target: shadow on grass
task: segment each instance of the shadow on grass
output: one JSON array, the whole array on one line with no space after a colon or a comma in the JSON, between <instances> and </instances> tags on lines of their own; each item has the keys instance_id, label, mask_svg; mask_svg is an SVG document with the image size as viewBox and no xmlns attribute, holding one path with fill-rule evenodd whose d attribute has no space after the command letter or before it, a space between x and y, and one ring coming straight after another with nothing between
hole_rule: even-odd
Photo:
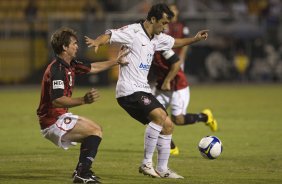
<instances>
[{"instance_id":1,"label":"shadow on grass","mask_svg":"<svg viewBox=\"0 0 282 184\"><path fill-rule=\"evenodd\" d=\"M24 175L4 175L0 174L1 181L2 180L49 180L50 178L50 176L48 175L40 176Z\"/></svg>"}]
</instances>

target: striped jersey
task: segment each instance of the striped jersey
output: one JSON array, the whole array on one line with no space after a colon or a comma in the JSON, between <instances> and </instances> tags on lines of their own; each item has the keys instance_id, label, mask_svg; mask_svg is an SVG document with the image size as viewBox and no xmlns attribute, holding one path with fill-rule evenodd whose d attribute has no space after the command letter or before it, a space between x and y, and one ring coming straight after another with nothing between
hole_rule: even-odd
<instances>
[{"instance_id":1,"label":"striped jersey","mask_svg":"<svg viewBox=\"0 0 282 184\"><path fill-rule=\"evenodd\" d=\"M72 97L72 92L74 85L75 79L75 75L80 74L88 73L90 71L91 67L90 63L84 63L76 60L72 60L70 65L57 56L48 66L44 74L41 85L41 97L38 109L37 110L37 114L40 124L42 130L50 126L56 122L59 116L69 111L67 108L56 108L52 106L52 101L63 96Z\"/></svg>"}]
</instances>

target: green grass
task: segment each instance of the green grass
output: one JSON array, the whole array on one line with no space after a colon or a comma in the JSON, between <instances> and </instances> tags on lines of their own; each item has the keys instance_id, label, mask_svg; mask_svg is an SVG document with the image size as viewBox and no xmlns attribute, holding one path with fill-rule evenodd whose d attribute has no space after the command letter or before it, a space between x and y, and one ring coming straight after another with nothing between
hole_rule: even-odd
<instances>
[{"instance_id":1,"label":"green grass","mask_svg":"<svg viewBox=\"0 0 282 184\"><path fill-rule=\"evenodd\" d=\"M143 156L143 139L144 127L126 114L117 104L114 97L114 88L100 88L101 98L97 103L70 109L73 113L90 118L103 126L104 137L94 164L94 169L97 174L102 177L105 184L155 184L159 183L166 184L176 183L203 184L263 184L282 183L282 137L282 85L203 85L191 87L191 100L189 108L189 112L198 112L207 107L211 108L219 123L219 132L212 133L209 128L200 123L192 126L176 127L174 139L180 148L180 156L170 158L170 167L184 176L185 180L154 179L140 175L137 170ZM1 139L0 144L0 184L44 184L71 183L71 174L77 162L79 145L67 151L58 148L41 136L35 111L37 107L39 98L39 88L17 89L0 89L0 115L1 119L0 128ZM224 149L222 154L217 160L207 160L201 157L197 149L198 142L204 135L216 135L222 140ZM86 90L77 88L74 92L74 96L83 95Z\"/></svg>"}]
</instances>

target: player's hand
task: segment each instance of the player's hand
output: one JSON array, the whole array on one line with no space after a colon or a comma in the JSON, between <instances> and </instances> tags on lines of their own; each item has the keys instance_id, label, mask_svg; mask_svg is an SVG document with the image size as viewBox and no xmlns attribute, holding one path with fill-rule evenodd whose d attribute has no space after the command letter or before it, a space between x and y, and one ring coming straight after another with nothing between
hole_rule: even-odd
<instances>
[{"instance_id":1,"label":"player's hand","mask_svg":"<svg viewBox=\"0 0 282 184\"><path fill-rule=\"evenodd\" d=\"M90 104L96 101L97 101L100 96L97 90L93 88L91 90L84 95L84 100L85 104Z\"/></svg>"},{"instance_id":2,"label":"player's hand","mask_svg":"<svg viewBox=\"0 0 282 184\"><path fill-rule=\"evenodd\" d=\"M85 41L89 48L90 47L94 47L95 51L95 53L97 53L99 46L100 45L97 41L86 36L83 37L85 37Z\"/></svg>"},{"instance_id":3,"label":"player's hand","mask_svg":"<svg viewBox=\"0 0 282 184\"><path fill-rule=\"evenodd\" d=\"M195 37L198 41L202 40L206 40L208 37L208 31L210 30L202 30L198 32Z\"/></svg>"},{"instance_id":4,"label":"player's hand","mask_svg":"<svg viewBox=\"0 0 282 184\"><path fill-rule=\"evenodd\" d=\"M170 80L169 82L164 81L161 87L161 90L167 91L171 90Z\"/></svg>"},{"instance_id":5,"label":"player's hand","mask_svg":"<svg viewBox=\"0 0 282 184\"><path fill-rule=\"evenodd\" d=\"M130 52L128 48L124 47L123 46L119 52L117 59L117 63L122 66L124 66L128 65L129 62L126 61L124 57Z\"/></svg>"}]
</instances>

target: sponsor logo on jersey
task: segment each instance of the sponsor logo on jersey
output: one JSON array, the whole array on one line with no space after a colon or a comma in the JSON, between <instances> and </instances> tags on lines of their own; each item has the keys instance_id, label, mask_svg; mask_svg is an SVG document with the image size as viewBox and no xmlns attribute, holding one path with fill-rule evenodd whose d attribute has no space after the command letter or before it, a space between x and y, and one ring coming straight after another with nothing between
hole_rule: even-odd
<instances>
[{"instance_id":1,"label":"sponsor logo on jersey","mask_svg":"<svg viewBox=\"0 0 282 184\"><path fill-rule=\"evenodd\" d=\"M142 64L139 65L139 69L149 71L151 65L147 64L140 63Z\"/></svg>"},{"instance_id":2,"label":"sponsor logo on jersey","mask_svg":"<svg viewBox=\"0 0 282 184\"><path fill-rule=\"evenodd\" d=\"M61 80L53 80L53 89L64 89L64 82Z\"/></svg>"}]
</instances>

